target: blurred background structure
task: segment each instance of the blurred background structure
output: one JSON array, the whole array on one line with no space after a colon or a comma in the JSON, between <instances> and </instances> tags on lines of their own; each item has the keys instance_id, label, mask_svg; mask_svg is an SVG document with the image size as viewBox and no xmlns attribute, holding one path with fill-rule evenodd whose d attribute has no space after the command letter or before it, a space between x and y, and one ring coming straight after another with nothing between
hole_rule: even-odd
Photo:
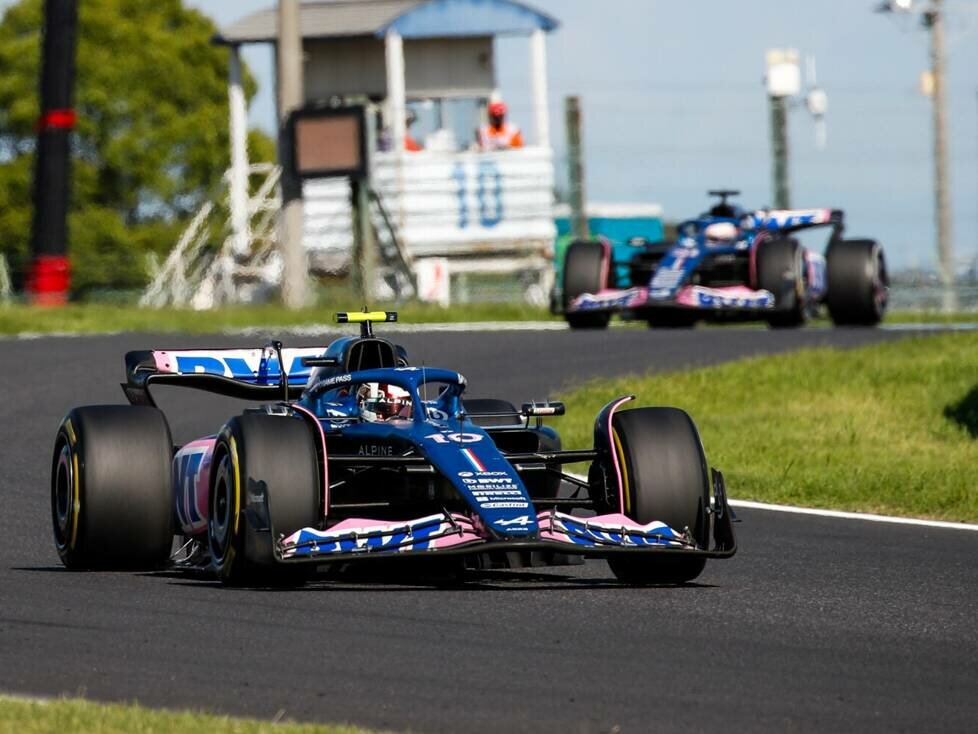
<instances>
[{"instance_id":1,"label":"blurred background structure","mask_svg":"<svg viewBox=\"0 0 978 734\"><path fill-rule=\"evenodd\" d=\"M557 28L557 20L509 0L364 0L301 4L299 18L304 58L302 104L306 107L365 106L368 120L370 218L380 244L377 289L371 282L366 295L388 299L415 294L415 270L431 271L433 257L442 275L495 275L518 280L528 300L544 304L552 282L554 178L547 103L545 33ZM144 302L151 304L179 303L187 291L194 305L204 307L239 296L259 264L265 269L260 285L272 289L281 277L280 258L268 257L267 229L251 230L245 197L231 195L229 241L235 258L217 257L210 266L203 262L205 251L187 247L158 272ZM490 153L478 148L472 131L485 121L481 116L490 100L501 97L496 82L493 39L501 34L526 36L530 47L527 75L532 81L533 133L527 146ZM346 179L312 179L303 184L304 230L302 238L314 276L343 276L351 273L356 235L349 183ZM278 32L274 7L247 16L223 29L215 40L228 47L234 72L242 44L275 43ZM415 144L420 150L407 150L409 104L433 110L437 127ZM231 74L231 147L244 150L244 96L233 89L241 83ZM241 191L248 176L247 162L235 156L228 180ZM221 270L232 259L239 265L229 282ZM293 83L279 70L276 84L281 91ZM406 288L397 275L408 275ZM230 282L223 290L212 284ZM259 202L250 209L267 209Z\"/></svg>"},{"instance_id":2,"label":"blurred background structure","mask_svg":"<svg viewBox=\"0 0 978 734\"><path fill-rule=\"evenodd\" d=\"M832 98L832 137L821 150L809 122L791 117L791 204L845 208L851 235L875 235L883 242L899 285L896 304L941 305L947 274L940 266L938 243L945 242L962 307L974 307L978 249L978 42L978 1L944 0L941 5L946 48L946 238L935 237L934 108L918 86L921 69L930 69L930 34L919 32L932 3L900 1L914 12L873 13L879 2L785 0L745 14L742 7L709 2L667 3L654 0L534 0L531 16L560 20L560 29L547 35L542 65L532 29L482 36L492 76L467 92L413 85L426 66L411 55L434 39L401 34L405 80L404 108L414 113L410 134L428 150L403 157L406 167L441 150L463 166L439 210L451 213L446 229L457 230L463 204L473 233L481 228L496 236L515 209L504 199L504 217L496 227L481 227L483 215L494 220L494 174L485 178L480 197L480 155L468 151L484 100L498 93L509 103L509 119L523 126L529 144L522 155L549 149L550 200L568 200L567 147L562 121L564 97L578 95L584 126L587 192L592 202L660 206L666 224L703 210L705 188L738 187L747 207L772 205L769 109L765 106L764 55L769 48L796 48L819 59L819 80ZM164 264L181 236L200 248L205 269L233 231L224 172L230 167L229 49L211 42L215 36L241 48L239 107L246 100L249 239L268 256L256 258L235 294L252 299L273 295L276 194L274 141L278 128L275 99L274 22L250 39L232 33L276 12L274 0L163 0L153 3L92 0L80 4L73 202L69 218L75 297L103 298L143 289ZM30 181L38 106L41 0L0 0L0 66L0 228L14 292L23 288L29 265ZM390 114L386 30L396 12L440 14L454 3L317 1L302 3L303 16L329 13L338 30L340 8L367 19L358 34L375 46L363 73L377 84L354 92L326 73L326 53L353 52L354 41L306 31L305 100L329 103L364 99L376 108L376 171L409 119ZM344 282L352 237L341 183L307 184L305 236L318 289ZM417 259L446 257L445 244L421 246L412 202L391 199L394 173L377 174L370 207L381 246ZM457 269L452 295L491 295L480 274L464 272L474 260L496 261L473 247L471 254L447 251ZM502 297L539 294L540 280L502 275L497 281L525 280ZM436 43L475 43L461 27ZM197 286L192 268L183 287L206 302ZM189 226L209 202L211 208L194 233ZM543 94L531 68L545 66ZM411 170L408 178L424 190L422 172ZM457 76L467 67L462 54L451 68ZM530 257L523 246L503 257ZM496 161L507 191L509 173Z\"/></svg>"}]
</instances>

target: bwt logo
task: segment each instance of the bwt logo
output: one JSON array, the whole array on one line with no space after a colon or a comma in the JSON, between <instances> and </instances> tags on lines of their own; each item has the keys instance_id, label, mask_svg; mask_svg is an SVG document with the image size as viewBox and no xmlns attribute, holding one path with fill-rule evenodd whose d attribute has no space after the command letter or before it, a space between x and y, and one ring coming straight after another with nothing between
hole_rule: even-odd
<instances>
[{"instance_id":1,"label":"bwt logo","mask_svg":"<svg viewBox=\"0 0 978 734\"><path fill-rule=\"evenodd\" d=\"M596 308L603 308L624 307L628 306L635 297L641 292L637 289L629 289L613 295L605 296L601 296L590 294L584 294L578 297L573 303L574 308L582 310Z\"/></svg>"},{"instance_id":2,"label":"bwt logo","mask_svg":"<svg viewBox=\"0 0 978 734\"><path fill-rule=\"evenodd\" d=\"M268 359L262 370L261 360L248 360L243 357L225 357L202 356L176 356L176 371L181 374L210 374L245 380L255 380L261 372L268 378L277 379L280 374L280 367L277 358ZM291 363L288 369L289 379L308 378L309 368L302 364L302 356L297 356Z\"/></svg>"}]
</instances>

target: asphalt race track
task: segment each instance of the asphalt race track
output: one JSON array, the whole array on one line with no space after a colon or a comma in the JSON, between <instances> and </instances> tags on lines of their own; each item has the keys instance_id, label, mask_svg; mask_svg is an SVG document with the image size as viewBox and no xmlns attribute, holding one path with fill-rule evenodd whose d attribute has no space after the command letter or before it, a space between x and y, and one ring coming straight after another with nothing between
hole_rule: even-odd
<instances>
[{"instance_id":1,"label":"asphalt race track","mask_svg":"<svg viewBox=\"0 0 978 734\"><path fill-rule=\"evenodd\" d=\"M48 490L51 443L59 419L72 405L121 401L122 354L135 347L255 345L260 339L123 336L0 342L4 415L0 431L0 691L31 695L81 694L99 700L137 700L150 706L191 707L269 718L277 715L413 731L645 732L650 731L974 731L978 705L978 532L741 510L740 552L732 561L711 562L695 586L637 589L618 585L602 561L573 567L479 575L461 588L346 580L317 582L299 591L228 591L207 580L163 574L71 573L61 570L51 541ZM902 335L859 330L780 332L726 329L663 333L614 330L601 334L529 333L402 335L414 362L457 368L468 376L472 394L521 400L551 395L555 386L597 375L675 368L822 343L849 346ZM165 399L177 441L216 429L231 401L170 390Z\"/></svg>"}]
</instances>

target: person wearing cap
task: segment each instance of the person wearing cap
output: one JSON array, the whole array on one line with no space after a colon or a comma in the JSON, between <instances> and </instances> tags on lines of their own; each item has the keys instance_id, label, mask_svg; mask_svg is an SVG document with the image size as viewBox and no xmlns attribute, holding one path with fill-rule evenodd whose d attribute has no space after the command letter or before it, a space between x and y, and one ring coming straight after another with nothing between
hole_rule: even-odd
<instances>
[{"instance_id":1,"label":"person wearing cap","mask_svg":"<svg viewBox=\"0 0 978 734\"><path fill-rule=\"evenodd\" d=\"M507 107L503 101L494 101L489 104L487 109L489 117L489 123L479 129L478 137L480 149L485 152L519 148L523 147L523 141L521 132L518 126L506 121Z\"/></svg>"}]
</instances>

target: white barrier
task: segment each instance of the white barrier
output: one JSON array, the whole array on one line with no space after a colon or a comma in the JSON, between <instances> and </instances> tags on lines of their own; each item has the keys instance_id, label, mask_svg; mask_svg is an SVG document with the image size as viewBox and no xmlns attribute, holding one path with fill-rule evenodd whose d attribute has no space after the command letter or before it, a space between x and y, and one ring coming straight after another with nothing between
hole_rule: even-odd
<instances>
[{"instance_id":1,"label":"white barrier","mask_svg":"<svg viewBox=\"0 0 978 734\"><path fill-rule=\"evenodd\" d=\"M550 148L529 147L492 153L460 152L377 153L372 161L372 185L384 202L401 242L412 257L444 257L452 260L452 272L532 272L544 290L549 290L550 269L556 230L553 217L553 162ZM304 184L305 242L313 257L347 263L353 243L349 186L345 180L314 180Z\"/></svg>"},{"instance_id":2,"label":"white barrier","mask_svg":"<svg viewBox=\"0 0 978 734\"><path fill-rule=\"evenodd\" d=\"M553 280L552 258L556 229L553 216L553 156L549 148L532 147L493 153L461 152L377 153L372 163L372 181L401 246L397 259L407 264L422 258L444 258L450 274L462 282L468 274L510 275L506 286L516 286L531 303L546 304ZM247 201L248 241L244 257L224 208L225 197L204 203L163 263L152 266L151 281L139 303L150 306L185 305L202 308L260 297L279 284L282 264L276 248L279 168L272 164L252 164L248 173L265 176L262 185ZM304 240L313 270L339 273L348 270L354 241L349 181L343 179L307 181L304 186ZM383 242L388 239L376 210L371 208ZM387 276L382 276L378 285L396 295ZM3 270L0 266L0 298L4 290ZM446 295L439 289L439 301Z\"/></svg>"}]
</instances>

